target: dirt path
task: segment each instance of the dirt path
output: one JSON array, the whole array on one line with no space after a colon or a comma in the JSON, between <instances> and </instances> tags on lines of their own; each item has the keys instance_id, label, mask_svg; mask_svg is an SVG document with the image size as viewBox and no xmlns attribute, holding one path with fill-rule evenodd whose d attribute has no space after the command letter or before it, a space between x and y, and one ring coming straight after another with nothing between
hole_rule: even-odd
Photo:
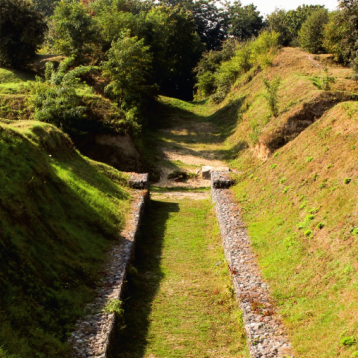
<instances>
[{"instance_id":1,"label":"dirt path","mask_svg":"<svg viewBox=\"0 0 358 358\"><path fill-rule=\"evenodd\" d=\"M185 111L178 109L179 114L175 112L167 115L162 122L166 123L165 127L160 129L158 133L157 155L158 163L161 174L160 181L155 185L162 187L206 187L210 186L210 180L202 178L201 171L201 166L210 166L216 169L225 168L227 167L223 161L222 140L218 128L206 118L195 114L188 109ZM196 178L189 179L185 182L168 179L168 175L178 170L187 172L197 174Z\"/></svg>"}]
</instances>

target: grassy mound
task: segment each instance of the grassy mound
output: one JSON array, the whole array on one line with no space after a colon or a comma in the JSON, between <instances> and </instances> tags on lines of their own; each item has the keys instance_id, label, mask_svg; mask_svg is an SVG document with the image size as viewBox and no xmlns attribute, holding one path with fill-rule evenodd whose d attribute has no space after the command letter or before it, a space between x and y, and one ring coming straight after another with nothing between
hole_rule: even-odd
<instances>
[{"instance_id":1,"label":"grassy mound","mask_svg":"<svg viewBox=\"0 0 358 358\"><path fill-rule=\"evenodd\" d=\"M79 315L83 314L84 305L94 297L94 288L98 279L97 272L112 241L119 239L119 233L124 223L124 216L129 204L129 191L126 187L127 179L123 174L107 166L90 161L75 151L70 140L61 131L50 125L29 121L4 121L0 122L0 290L0 347L12 354L18 354L22 357L68 357L67 337ZM0 356L5 356L4 351L0 350Z\"/></svg>"}]
</instances>

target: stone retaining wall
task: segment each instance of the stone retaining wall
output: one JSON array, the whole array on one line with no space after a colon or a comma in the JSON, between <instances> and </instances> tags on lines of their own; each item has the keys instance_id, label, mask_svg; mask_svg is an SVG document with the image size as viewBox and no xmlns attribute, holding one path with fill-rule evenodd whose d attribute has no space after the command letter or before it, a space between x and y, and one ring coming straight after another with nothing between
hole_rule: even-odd
<instances>
[{"instance_id":1,"label":"stone retaining wall","mask_svg":"<svg viewBox=\"0 0 358 358\"><path fill-rule=\"evenodd\" d=\"M212 172L212 199L215 204L216 213L220 228L225 254L233 281L235 293L241 309L243 313L243 319L247 336L247 341L251 357L256 358L265 357L269 358L274 357L293 357L291 345L288 339L283 326L270 297L268 287L263 279L254 254L251 249L251 245L247 230L241 218L239 208L235 201L233 194L228 188L229 173L222 173Z\"/></svg>"},{"instance_id":2,"label":"stone retaining wall","mask_svg":"<svg viewBox=\"0 0 358 358\"><path fill-rule=\"evenodd\" d=\"M109 254L109 259L104 270L102 285L99 289L95 301L90 304L85 308L88 314L77 322L75 330L72 334L69 341L73 348L73 357L78 358L107 358L111 349L115 332L116 320L116 314L103 312L106 305L113 300L120 300L123 294L124 288L124 283L128 267L133 255L135 243L139 230L139 226L141 221L146 201L149 197L148 184L148 175L131 173L129 182L131 187L138 189L134 192L127 221L124 229L121 234L121 240L111 250Z\"/></svg>"}]
</instances>

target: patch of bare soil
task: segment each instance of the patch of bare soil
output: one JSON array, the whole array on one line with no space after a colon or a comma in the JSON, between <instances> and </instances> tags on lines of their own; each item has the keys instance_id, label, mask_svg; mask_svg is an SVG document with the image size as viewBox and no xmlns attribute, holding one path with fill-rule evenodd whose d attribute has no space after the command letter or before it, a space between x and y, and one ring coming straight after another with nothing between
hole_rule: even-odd
<instances>
[{"instance_id":1,"label":"patch of bare soil","mask_svg":"<svg viewBox=\"0 0 358 358\"><path fill-rule=\"evenodd\" d=\"M210 180L202 178L201 171L201 166L209 166L218 169L226 166L221 159L220 145L221 145L218 135L218 130L212 123L206 122L198 122L193 115L193 119L177 120L170 127L161 130L164 141L162 141L159 147L162 161L160 167L161 174L160 181L155 185L163 187L206 187L210 186ZM174 179L168 179L168 175L174 171L173 166L178 166L182 170L198 175L184 182L179 182Z\"/></svg>"}]
</instances>

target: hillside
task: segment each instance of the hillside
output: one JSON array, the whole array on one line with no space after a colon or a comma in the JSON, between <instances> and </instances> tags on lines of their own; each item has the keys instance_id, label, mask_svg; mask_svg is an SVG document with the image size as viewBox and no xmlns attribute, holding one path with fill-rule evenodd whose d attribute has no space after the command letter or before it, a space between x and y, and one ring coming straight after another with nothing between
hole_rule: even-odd
<instances>
[{"instance_id":1,"label":"hillside","mask_svg":"<svg viewBox=\"0 0 358 358\"><path fill-rule=\"evenodd\" d=\"M229 134L225 142L227 157L239 172L234 190L262 269L290 332L293 345L299 357L351 357L358 349L355 342L358 331L356 318L357 304L357 283L357 198L357 103L349 100L356 99L357 83L350 79L351 70L334 65L328 65L328 72L335 80L329 92L320 88L324 75L322 62L330 56L318 56L314 58L300 49L284 48L276 57L272 66L260 73L241 78L227 99L210 119L220 124ZM279 117L269 119L267 104L262 95L264 91L261 76L272 78L280 75L282 84L279 90Z\"/></svg>"},{"instance_id":2,"label":"hillside","mask_svg":"<svg viewBox=\"0 0 358 358\"><path fill-rule=\"evenodd\" d=\"M1 120L0 125L0 223L0 290L2 294L0 298L0 345L6 351L26 357L69 357L67 337L86 303L93 299L95 285L99 275L98 271L105 257L105 253L111 243L118 238L125 219L125 213L129 205L130 191L127 185L127 176L108 166L91 161L78 153L69 138L53 126L38 122ZM0 348L0 357L5 354Z\"/></svg>"}]
</instances>

